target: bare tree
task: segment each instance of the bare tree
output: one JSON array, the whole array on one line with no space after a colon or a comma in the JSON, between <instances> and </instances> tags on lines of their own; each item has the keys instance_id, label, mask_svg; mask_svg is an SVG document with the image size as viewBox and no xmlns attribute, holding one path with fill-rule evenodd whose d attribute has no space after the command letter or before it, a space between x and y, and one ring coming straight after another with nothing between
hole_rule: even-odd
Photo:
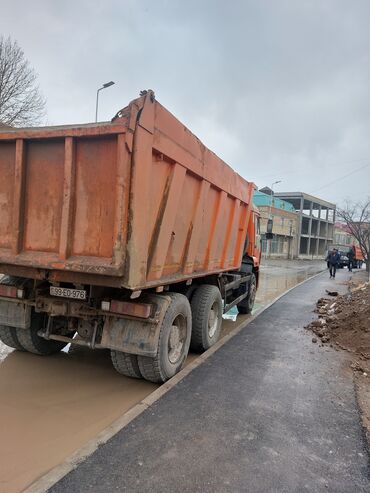
<instances>
[{"instance_id":1,"label":"bare tree","mask_svg":"<svg viewBox=\"0 0 370 493\"><path fill-rule=\"evenodd\" d=\"M346 202L343 208L337 209L337 214L346 224L350 232L358 242L363 253L366 264L366 269L370 274L370 197L363 202L356 203L349 201Z\"/></svg>"},{"instance_id":2,"label":"bare tree","mask_svg":"<svg viewBox=\"0 0 370 493\"><path fill-rule=\"evenodd\" d=\"M17 42L3 36L0 39L0 122L12 126L33 126L41 123L45 113L45 107L46 103L37 84L37 75L25 57L23 50L18 46Z\"/></svg>"}]
</instances>

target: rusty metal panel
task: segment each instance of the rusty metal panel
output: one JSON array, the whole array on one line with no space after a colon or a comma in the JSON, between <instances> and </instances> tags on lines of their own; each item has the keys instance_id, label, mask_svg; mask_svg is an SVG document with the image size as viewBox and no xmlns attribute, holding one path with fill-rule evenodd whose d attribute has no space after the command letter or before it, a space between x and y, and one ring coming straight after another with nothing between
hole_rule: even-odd
<instances>
[{"instance_id":1,"label":"rusty metal panel","mask_svg":"<svg viewBox=\"0 0 370 493\"><path fill-rule=\"evenodd\" d=\"M214 221L214 218L218 212L219 194L221 193L215 188L210 185L207 195L207 199L203 209L203 214L201 232L194 263L194 271L198 273L201 272L206 264L207 257L209 257L209 251L211 236L211 232Z\"/></svg>"},{"instance_id":2,"label":"rusty metal panel","mask_svg":"<svg viewBox=\"0 0 370 493\"><path fill-rule=\"evenodd\" d=\"M90 256L111 258L113 254L113 234L115 217L116 199L117 149L117 141L115 137L100 137L93 140L89 139L78 139L76 143L76 169L75 208L72 249L71 256Z\"/></svg>"},{"instance_id":3,"label":"rusty metal panel","mask_svg":"<svg viewBox=\"0 0 370 493\"><path fill-rule=\"evenodd\" d=\"M59 252L60 231L63 199L64 153L64 140L43 142L33 140L27 144L26 151L25 190L24 198L25 206L23 251Z\"/></svg>"},{"instance_id":4,"label":"rusty metal panel","mask_svg":"<svg viewBox=\"0 0 370 493\"><path fill-rule=\"evenodd\" d=\"M67 125L44 127L16 128L6 128L0 130L0 140L5 141L11 141L17 139L47 139L54 138L77 137L99 137L104 135L120 134L126 132L126 125L105 122L103 123L98 123ZM125 118L122 123L125 123Z\"/></svg>"},{"instance_id":5,"label":"rusty metal panel","mask_svg":"<svg viewBox=\"0 0 370 493\"><path fill-rule=\"evenodd\" d=\"M15 142L5 142L0 144L0 248L11 248L13 235L12 224L12 215L14 200L15 159Z\"/></svg>"},{"instance_id":6,"label":"rusty metal panel","mask_svg":"<svg viewBox=\"0 0 370 493\"><path fill-rule=\"evenodd\" d=\"M187 259L187 254L189 250L191 240L194 236L196 242L196 233L194 230L194 225L198 217L201 218L204 211L197 207L200 199L201 187L203 181L193 175L187 173L185 177L181 192L178 198L178 206L175 212L175 218L170 237L170 242L167 250L167 254L164 258L162 276L168 276L177 275L181 276L184 272L184 265L189 262ZM188 199L189 207L183 207L184 196Z\"/></svg>"}]
</instances>

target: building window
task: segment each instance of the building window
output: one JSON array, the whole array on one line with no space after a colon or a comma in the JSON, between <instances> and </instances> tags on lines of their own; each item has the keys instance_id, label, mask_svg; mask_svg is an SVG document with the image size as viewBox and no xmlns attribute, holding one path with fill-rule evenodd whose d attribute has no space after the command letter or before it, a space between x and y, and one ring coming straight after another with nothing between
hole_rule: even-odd
<instances>
[{"instance_id":1,"label":"building window","mask_svg":"<svg viewBox=\"0 0 370 493\"><path fill-rule=\"evenodd\" d=\"M262 253L266 253L267 249L267 241L264 234L262 234L261 237L261 247Z\"/></svg>"}]
</instances>

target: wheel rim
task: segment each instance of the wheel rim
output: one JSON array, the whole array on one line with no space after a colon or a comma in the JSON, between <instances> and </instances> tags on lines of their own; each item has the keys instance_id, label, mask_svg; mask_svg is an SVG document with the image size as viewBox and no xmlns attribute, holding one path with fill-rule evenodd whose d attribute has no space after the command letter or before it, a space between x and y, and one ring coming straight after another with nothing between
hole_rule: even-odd
<instances>
[{"instance_id":1,"label":"wheel rim","mask_svg":"<svg viewBox=\"0 0 370 493\"><path fill-rule=\"evenodd\" d=\"M168 342L168 358L171 364L175 364L179 362L182 357L186 339L186 320L182 315L178 315L173 321L169 335Z\"/></svg>"},{"instance_id":2,"label":"wheel rim","mask_svg":"<svg viewBox=\"0 0 370 493\"><path fill-rule=\"evenodd\" d=\"M208 321L208 334L210 338L213 338L218 329L219 317L218 305L217 301L215 301L212 306L209 314Z\"/></svg>"}]
</instances>

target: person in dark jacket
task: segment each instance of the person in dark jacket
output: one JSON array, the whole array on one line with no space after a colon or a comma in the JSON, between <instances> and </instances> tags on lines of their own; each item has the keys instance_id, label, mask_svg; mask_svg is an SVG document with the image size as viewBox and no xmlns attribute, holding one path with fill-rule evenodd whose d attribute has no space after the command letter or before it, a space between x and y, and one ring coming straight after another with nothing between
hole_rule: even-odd
<instances>
[{"instance_id":1,"label":"person in dark jacket","mask_svg":"<svg viewBox=\"0 0 370 493\"><path fill-rule=\"evenodd\" d=\"M326 256L325 260L327 263L327 268L329 269L330 267L329 258L332 253L333 253L332 250L330 250L327 252L327 256Z\"/></svg>"},{"instance_id":2,"label":"person in dark jacket","mask_svg":"<svg viewBox=\"0 0 370 493\"><path fill-rule=\"evenodd\" d=\"M348 262L348 269L351 273L353 265L355 256L355 254L353 250L353 248L352 248L347 251Z\"/></svg>"},{"instance_id":3,"label":"person in dark jacket","mask_svg":"<svg viewBox=\"0 0 370 493\"><path fill-rule=\"evenodd\" d=\"M335 278L336 270L338 266L340 259L340 255L337 249L333 249L333 251L329 252L327 257L326 260L327 261L330 273L330 278Z\"/></svg>"}]
</instances>

